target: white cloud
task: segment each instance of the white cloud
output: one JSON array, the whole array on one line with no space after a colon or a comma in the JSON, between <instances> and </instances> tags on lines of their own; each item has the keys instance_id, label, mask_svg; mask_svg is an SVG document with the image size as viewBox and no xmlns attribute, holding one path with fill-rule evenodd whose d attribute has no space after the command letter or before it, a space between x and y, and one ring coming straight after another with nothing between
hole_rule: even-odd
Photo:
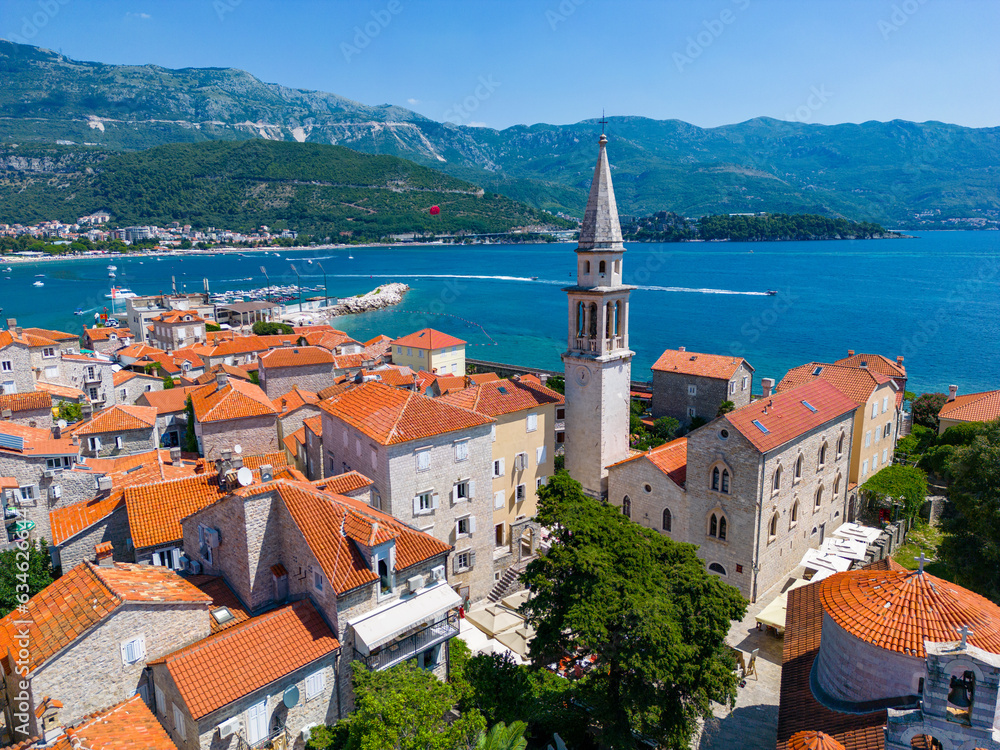
<instances>
[{"instance_id":1,"label":"white cloud","mask_svg":"<svg viewBox=\"0 0 1000 750\"><path fill-rule=\"evenodd\" d=\"M418 105L421 101L415 98L407 98L407 103L412 106Z\"/></svg>"},{"instance_id":2,"label":"white cloud","mask_svg":"<svg viewBox=\"0 0 1000 750\"><path fill-rule=\"evenodd\" d=\"M488 127L487 123L479 121L472 121L468 123L468 126L473 127L477 127L481 128Z\"/></svg>"},{"instance_id":3,"label":"white cloud","mask_svg":"<svg viewBox=\"0 0 1000 750\"><path fill-rule=\"evenodd\" d=\"M137 18L143 20L147 20L151 18L150 14L142 12L134 13L136 12L127 12L125 17L133 18Z\"/></svg>"}]
</instances>

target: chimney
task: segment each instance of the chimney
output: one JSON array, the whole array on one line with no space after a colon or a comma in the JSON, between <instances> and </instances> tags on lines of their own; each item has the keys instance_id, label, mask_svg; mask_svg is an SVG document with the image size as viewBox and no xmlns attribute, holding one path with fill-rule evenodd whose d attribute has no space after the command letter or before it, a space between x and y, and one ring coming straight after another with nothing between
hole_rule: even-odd
<instances>
[{"instance_id":1,"label":"chimney","mask_svg":"<svg viewBox=\"0 0 1000 750\"><path fill-rule=\"evenodd\" d=\"M904 357L902 356L897 356L896 360L898 365L902 366L904 361Z\"/></svg>"},{"instance_id":2,"label":"chimney","mask_svg":"<svg viewBox=\"0 0 1000 750\"><path fill-rule=\"evenodd\" d=\"M182 452L180 447L172 447L169 452L170 458L170 462L175 465L179 465L181 461L181 454Z\"/></svg>"},{"instance_id":3,"label":"chimney","mask_svg":"<svg viewBox=\"0 0 1000 750\"><path fill-rule=\"evenodd\" d=\"M61 428L57 421L52 427L52 434L54 439L61 439Z\"/></svg>"},{"instance_id":4,"label":"chimney","mask_svg":"<svg viewBox=\"0 0 1000 750\"><path fill-rule=\"evenodd\" d=\"M99 492L106 491L110 491L113 486L113 481L112 477L106 475L102 475L97 478L97 488Z\"/></svg>"},{"instance_id":5,"label":"chimney","mask_svg":"<svg viewBox=\"0 0 1000 750\"><path fill-rule=\"evenodd\" d=\"M686 351L686 347L685 346L681 346L677 348L679 352L684 352Z\"/></svg>"},{"instance_id":6,"label":"chimney","mask_svg":"<svg viewBox=\"0 0 1000 750\"><path fill-rule=\"evenodd\" d=\"M95 545L95 561L98 566L103 567L113 567L113 544L110 542L103 542Z\"/></svg>"},{"instance_id":7,"label":"chimney","mask_svg":"<svg viewBox=\"0 0 1000 750\"><path fill-rule=\"evenodd\" d=\"M41 702L36 710L36 714L40 719L40 727L43 737L43 741L47 744L54 741L58 737L64 733L64 729L59 722L59 713L63 706L62 702L47 696Z\"/></svg>"},{"instance_id":8,"label":"chimney","mask_svg":"<svg viewBox=\"0 0 1000 750\"><path fill-rule=\"evenodd\" d=\"M244 464L243 459L241 455L235 455L231 461L232 470L237 471L242 468L243 468Z\"/></svg>"},{"instance_id":9,"label":"chimney","mask_svg":"<svg viewBox=\"0 0 1000 750\"><path fill-rule=\"evenodd\" d=\"M221 370L216 373L216 382L218 387L222 387L228 384L228 374Z\"/></svg>"},{"instance_id":10,"label":"chimney","mask_svg":"<svg viewBox=\"0 0 1000 750\"><path fill-rule=\"evenodd\" d=\"M854 356L855 352L855 350L848 350L848 357L850 357Z\"/></svg>"},{"instance_id":11,"label":"chimney","mask_svg":"<svg viewBox=\"0 0 1000 750\"><path fill-rule=\"evenodd\" d=\"M958 385L949 385L949 394L948 401L950 402L955 400L958 394Z\"/></svg>"},{"instance_id":12,"label":"chimney","mask_svg":"<svg viewBox=\"0 0 1000 750\"><path fill-rule=\"evenodd\" d=\"M13 330L16 328L17 324L16 318L7 318L6 323L8 330Z\"/></svg>"},{"instance_id":13,"label":"chimney","mask_svg":"<svg viewBox=\"0 0 1000 750\"><path fill-rule=\"evenodd\" d=\"M262 482L268 482L273 480L273 466L269 464L265 464L260 467L260 477Z\"/></svg>"},{"instance_id":14,"label":"chimney","mask_svg":"<svg viewBox=\"0 0 1000 750\"><path fill-rule=\"evenodd\" d=\"M18 338L22 337L23 332L23 328L20 326L16 326L15 329L15 333Z\"/></svg>"},{"instance_id":15,"label":"chimney","mask_svg":"<svg viewBox=\"0 0 1000 750\"><path fill-rule=\"evenodd\" d=\"M761 383L763 390L763 398L769 398L771 397L775 382L773 378L762 378Z\"/></svg>"},{"instance_id":16,"label":"chimney","mask_svg":"<svg viewBox=\"0 0 1000 750\"><path fill-rule=\"evenodd\" d=\"M79 445L79 436L77 435L73 435L71 439L72 445L77 446Z\"/></svg>"}]
</instances>

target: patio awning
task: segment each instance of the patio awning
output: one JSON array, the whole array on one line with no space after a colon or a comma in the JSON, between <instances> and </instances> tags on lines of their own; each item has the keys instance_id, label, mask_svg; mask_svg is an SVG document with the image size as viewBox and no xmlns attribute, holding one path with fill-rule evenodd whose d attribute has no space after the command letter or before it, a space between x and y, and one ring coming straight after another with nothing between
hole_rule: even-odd
<instances>
[{"instance_id":1,"label":"patio awning","mask_svg":"<svg viewBox=\"0 0 1000 750\"><path fill-rule=\"evenodd\" d=\"M398 636L422 624L427 623L461 605L463 599L449 586L443 582L433 587L425 589L413 596L405 599L400 599L390 604L367 613L347 622L355 631L355 648L367 657L372 650L391 641Z\"/></svg>"},{"instance_id":2,"label":"patio awning","mask_svg":"<svg viewBox=\"0 0 1000 750\"><path fill-rule=\"evenodd\" d=\"M851 561L845 558L836 555L828 554L816 549L810 549L805 554L800 563L804 567L822 572L827 572L827 574L846 571L850 568Z\"/></svg>"}]
</instances>

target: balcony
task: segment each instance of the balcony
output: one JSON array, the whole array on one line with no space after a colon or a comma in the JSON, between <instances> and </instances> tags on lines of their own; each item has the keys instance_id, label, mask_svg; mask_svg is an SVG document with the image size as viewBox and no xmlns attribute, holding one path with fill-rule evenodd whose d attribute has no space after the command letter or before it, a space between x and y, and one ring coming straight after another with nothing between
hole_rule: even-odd
<instances>
[{"instance_id":1,"label":"balcony","mask_svg":"<svg viewBox=\"0 0 1000 750\"><path fill-rule=\"evenodd\" d=\"M427 649L459 635L459 622L457 613L451 611L443 621L435 623L413 633L386 644L367 656L356 650L355 658L361 660L371 671L382 671L410 658Z\"/></svg>"},{"instance_id":2,"label":"balcony","mask_svg":"<svg viewBox=\"0 0 1000 750\"><path fill-rule=\"evenodd\" d=\"M598 353L599 349L599 343L598 339L590 338L576 338L576 350L588 351L592 353Z\"/></svg>"},{"instance_id":3,"label":"balcony","mask_svg":"<svg viewBox=\"0 0 1000 750\"><path fill-rule=\"evenodd\" d=\"M237 742L237 750L286 750L292 746L291 739L286 726L276 730L266 737L253 743L248 742L242 733L235 735Z\"/></svg>"}]
</instances>

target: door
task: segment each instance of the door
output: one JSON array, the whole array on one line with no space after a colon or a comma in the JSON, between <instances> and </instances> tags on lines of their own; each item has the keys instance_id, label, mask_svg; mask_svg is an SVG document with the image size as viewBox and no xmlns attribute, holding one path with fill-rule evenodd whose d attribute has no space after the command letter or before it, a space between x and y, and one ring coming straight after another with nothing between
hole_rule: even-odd
<instances>
[{"instance_id":1,"label":"door","mask_svg":"<svg viewBox=\"0 0 1000 750\"><path fill-rule=\"evenodd\" d=\"M266 738L268 733L267 710L267 701L265 700L248 708L246 715L247 725L247 742L252 745Z\"/></svg>"},{"instance_id":2,"label":"door","mask_svg":"<svg viewBox=\"0 0 1000 750\"><path fill-rule=\"evenodd\" d=\"M821 546L824 542L825 536L825 523L821 523L819 529L819 542Z\"/></svg>"}]
</instances>

